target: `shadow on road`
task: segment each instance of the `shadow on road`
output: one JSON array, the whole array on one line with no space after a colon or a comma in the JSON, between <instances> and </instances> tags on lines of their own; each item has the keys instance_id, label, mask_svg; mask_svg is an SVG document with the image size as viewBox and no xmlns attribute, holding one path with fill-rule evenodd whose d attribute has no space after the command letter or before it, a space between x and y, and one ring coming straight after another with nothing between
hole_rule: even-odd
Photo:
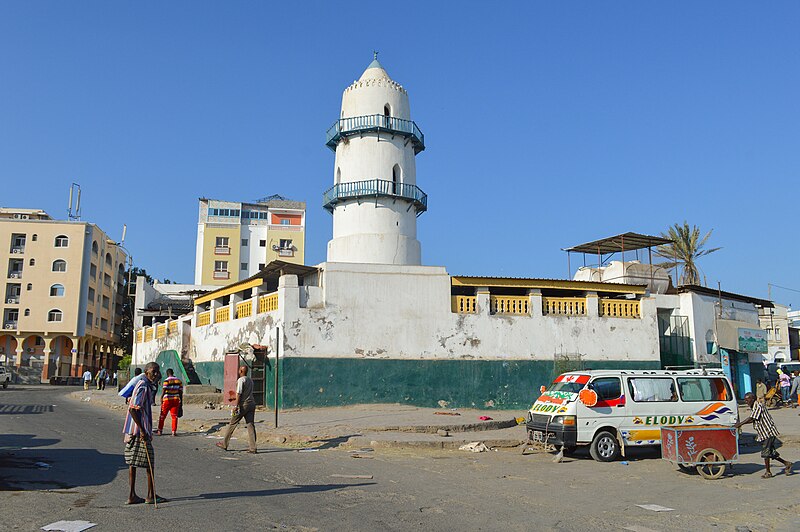
<instances>
[{"instance_id":1,"label":"shadow on road","mask_svg":"<svg viewBox=\"0 0 800 532\"><path fill-rule=\"evenodd\" d=\"M34 435L30 434L0 434L0 450L5 449L17 450L24 448L40 447L53 445L59 442L59 439L54 439L38 438Z\"/></svg>"},{"instance_id":2,"label":"shadow on road","mask_svg":"<svg viewBox=\"0 0 800 532\"><path fill-rule=\"evenodd\" d=\"M247 491L232 491L226 492L206 493L193 496L169 498L171 502L202 500L211 500L235 498L248 497L261 497L307 493L315 493L347 488L374 485L377 483L371 482L367 483L341 484L311 485L303 485L285 488L270 489Z\"/></svg>"},{"instance_id":3,"label":"shadow on road","mask_svg":"<svg viewBox=\"0 0 800 532\"><path fill-rule=\"evenodd\" d=\"M352 434L348 435L325 439L312 440L308 443L322 443L322 445L316 448L321 450L332 449L339 447L339 446L348 442L350 438L355 437L361 436L361 434Z\"/></svg>"},{"instance_id":4,"label":"shadow on road","mask_svg":"<svg viewBox=\"0 0 800 532\"><path fill-rule=\"evenodd\" d=\"M15 415L38 414L54 412L53 405L22 405L6 404L4 405L0 405L0 415Z\"/></svg>"},{"instance_id":5,"label":"shadow on road","mask_svg":"<svg viewBox=\"0 0 800 532\"><path fill-rule=\"evenodd\" d=\"M82 486L97 486L111 483L117 475L119 470L127 468L122 454L104 454L94 449L63 449L45 448L41 446L59 442L56 440L38 440L27 435L2 435L0 441L4 444L11 438L30 443L34 446L39 445L36 449L20 449L0 451L0 491L26 491L56 489L67 489Z\"/></svg>"}]
</instances>

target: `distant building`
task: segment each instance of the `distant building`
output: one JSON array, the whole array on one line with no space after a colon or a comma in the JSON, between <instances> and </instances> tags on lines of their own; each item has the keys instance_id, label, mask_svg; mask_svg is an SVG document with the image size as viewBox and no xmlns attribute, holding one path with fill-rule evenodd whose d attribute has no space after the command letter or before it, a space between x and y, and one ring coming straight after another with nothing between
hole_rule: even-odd
<instances>
[{"instance_id":1,"label":"distant building","mask_svg":"<svg viewBox=\"0 0 800 532\"><path fill-rule=\"evenodd\" d=\"M791 358L789 327L788 307L781 305L775 304L774 308L761 308L759 311L759 321L762 329L766 330L768 342L768 362L788 362Z\"/></svg>"},{"instance_id":2,"label":"distant building","mask_svg":"<svg viewBox=\"0 0 800 532\"><path fill-rule=\"evenodd\" d=\"M279 259L290 263L303 264L305 243L305 203L286 199L279 196L272 196L252 203L242 203L200 198L196 251L195 284L222 286L253 276L272 260Z\"/></svg>"},{"instance_id":3,"label":"distant building","mask_svg":"<svg viewBox=\"0 0 800 532\"><path fill-rule=\"evenodd\" d=\"M87 368L95 371L101 366L110 367L114 365L120 329L126 253L97 226L87 222L54 220L43 210L0 208L0 263L5 267L0 278L2 329L0 333L0 363L16 366L23 373L32 376L40 371L42 381L54 376L78 376Z\"/></svg>"}]
</instances>

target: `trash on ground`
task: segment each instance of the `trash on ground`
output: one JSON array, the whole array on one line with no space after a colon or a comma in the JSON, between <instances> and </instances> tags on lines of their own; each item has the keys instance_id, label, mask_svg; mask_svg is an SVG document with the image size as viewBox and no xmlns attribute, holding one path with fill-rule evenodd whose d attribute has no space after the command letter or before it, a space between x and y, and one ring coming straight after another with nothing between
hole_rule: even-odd
<instances>
[{"instance_id":1,"label":"trash on ground","mask_svg":"<svg viewBox=\"0 0 800 532\"><path fill-rule=\"evenodd\" d=\"M450 432L448 430L442 429L438 429L436 433L437 433L437 435L444 437L448 437L450 436Z\"/></svg>"},{"instance_id":2,"label":"trash on ground","mask_svg":"<svg viewBox=\"0 0 800 532\"><path fill-rule=\"evenodd\" d=\"M461 414L457 412L444 412L438 411L433 413L435 414L433 415L437 415L456 416L460 416Z\"/></svg>"},{"instance_id":3,"label":"trash on ground","mask_svg":"<svg viewBox=\"0 0 800 532\"><path fill-rule=\"evenodd\" d=\"M48 469L53 466L50 464L43 462L36 462L34 465L39 468L42 469Z\"/></svg>"},{"instance_id":4,"label":"trash on ground","mask_svg":"<svg viewBox=\"0 0 800 532\"><path fill-rule=\"evenodd\" d=\"M620 461L621 465L629 465L629 462L627 461L621 461L621 463Z\"/></svg>"},{"instance_id":5,"label":"trash on ground","mask_svg":"<svg viewBox=\"0 0 800 532\"><path fill-rule=\"evenodd\" d=\"M371 456L362 454L350 454L350 457L353 458L369 459L373 459L375 457Z\"/></svg>"},{"instance_id":6,"label":"trash on ground","mask_svg":"<svg viewBox=\"0 0 800 532\"><path fill-rule=\"evenodd\" d=\"M89 402L91 398L91 397L86 396L88 397L83 398L82 401L85 402Z\"/></svg>"},{"instance_id":7,"label":"trash on ground","mask_svg":"<svg viewBox=\"0 0 800 532\"><path fill-rule=\"evenodd\" d=\"M475 452L473 453L485 452L489 450L485 444L481 442L473 442L460 446L459 450L466 451Z\"/></svg>"},{"instance_id":8,"label":"trash on ground","mask_svg":"<svg viewBox=\"0 0 800 532\"><path fill-rule=\"evenodd\" d=\"M95 524L88 521L79 520L71 521L61 520L42 527L41 530L49 531L72 532L81 532L97 525Z\"/></svg>"},{"instance_id":9,"label":"trash on ground","mask_svg":"<svg viewBox=\"0 0 800 532\"><path fill-rule=\"evenodd\" d=\"M564 456L564 452L562 448L554 457L552 461L555 463L559 463L563 461Z\"/></svg>"},{"instance_id":10,"label":"trash on ground","mask_svg":"<svg viewBox=\"0 0 800 532\"><path fill-rule=\"evenodd\" d=\"M329 476L336 478L357 479L373 479L373 475L355 475L337 474L333 474Z\"/></svg>"},{"instance_id":11,"label":"trash on ground","mask_svg":"<svg viewBox=\"0 0 800 532\"><path fill-rule=\"evenodd\" d=\"M211 435L207 435L206 438L209 439L223 439L223 436Z\"/></svg>"},{"instance_id":12,"label":"trash on ground","mask_svg":"<svg viewBox=\"0 0 800 532\"><path fill-rule=\"evenodd\" d=\"M230 457L221 457L221 459L226 460L239 460L238 458Z\"/></svg>"},{"instance_id":13,"label":"trash on ground","mask_svg":"<svg viewBox=\"0 0 800 532\"><path fill-rule=\"evenodd\" d=\"M523 417L517 417L519 418L515 418L515 422L516 421L518 425L521 425L525 423L525 418Z\"/></svg>"},{"instance_id":14,"label":"trash on ground","mask_svg":"<svg viewBox=\"0 0 800 532\"><path fill-rule=\"evenodd\" d=\"M479 419L480 420L484 421L493 420L493 418L483 415L485 416L480 416Z\"/></svg>"},{"instance_id":15,"label":"trash on ground","mask_svg":"<svg viewBox=\"0 0 800 532\"><path fill-rule=\"evenodd\" d=\"M299 449L298 452L317 452L320 450L317 448L307 448L303 449Z\"/></svg>"},{"instance_id":16,"label":"trash on ground","mask_svg":"<svg viewBox=\"0 0 800 532\"><path fill-rule=\"evenodd\" d=\"M649 510L656 512L674 511L674 509L655 504L638 504L637 506L644 509Z\"/></svg>"}]
</instances>

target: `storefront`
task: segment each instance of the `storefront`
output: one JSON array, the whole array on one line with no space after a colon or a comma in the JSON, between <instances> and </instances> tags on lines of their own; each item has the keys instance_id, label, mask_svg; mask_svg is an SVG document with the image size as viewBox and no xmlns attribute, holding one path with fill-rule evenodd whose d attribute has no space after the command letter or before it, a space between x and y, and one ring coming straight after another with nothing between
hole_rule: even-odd
<instances>
[{"instance_id":1,"label":"storefront","mask_svg":"<svg viewBox=\"0 0 800 532\"><path fill-rule=\"evenodd\" d=\"M763 354L767 352L767 339L766 332L753 323L720 319L716 321L717 329L717 341L722 369L732 382L737 399L743 399L746 393L754 391L756 379L763 378Z\"/></svg>"}]
</instances>

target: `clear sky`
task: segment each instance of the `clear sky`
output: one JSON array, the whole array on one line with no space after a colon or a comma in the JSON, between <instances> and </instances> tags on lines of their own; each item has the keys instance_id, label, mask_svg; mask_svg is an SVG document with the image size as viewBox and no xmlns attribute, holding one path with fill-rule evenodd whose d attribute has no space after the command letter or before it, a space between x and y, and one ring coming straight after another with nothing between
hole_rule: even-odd
<instances>
[{"instance_id":1,"label":"clear sky","mask_svg":"<svg viewBox=\"0 0 800 532\"><path fill-rule=\"evenodd\" d=\"M307 263L324 262L332 218L321 206L321 193L333 183L333 154L324 145L324 133L339 114L342 90L363 72L376 48L389 74L409 91L413 117L425 134L427 149L417 157L417 183L429 196L429 210L417 220L425 265L445 265L451 274L564 277L568 271L563 247L626 231L655 234L684 219L714 232L711 243L724 248L699 263L710 286L766 297L768 283L800 289L796 220L800 201L800 2L411 2L49 2L3 1L0 6L0 206L43 208L59 219L66 216L69 183L76 181L83 187L83 216L119 239L123 222L128 224L127 244L137 264L160 278L192 282L198 196L247 202L273 193L308 202ZM773 299L800 307L800 293L773 289Z\"/></svg>"}]
</instances>

